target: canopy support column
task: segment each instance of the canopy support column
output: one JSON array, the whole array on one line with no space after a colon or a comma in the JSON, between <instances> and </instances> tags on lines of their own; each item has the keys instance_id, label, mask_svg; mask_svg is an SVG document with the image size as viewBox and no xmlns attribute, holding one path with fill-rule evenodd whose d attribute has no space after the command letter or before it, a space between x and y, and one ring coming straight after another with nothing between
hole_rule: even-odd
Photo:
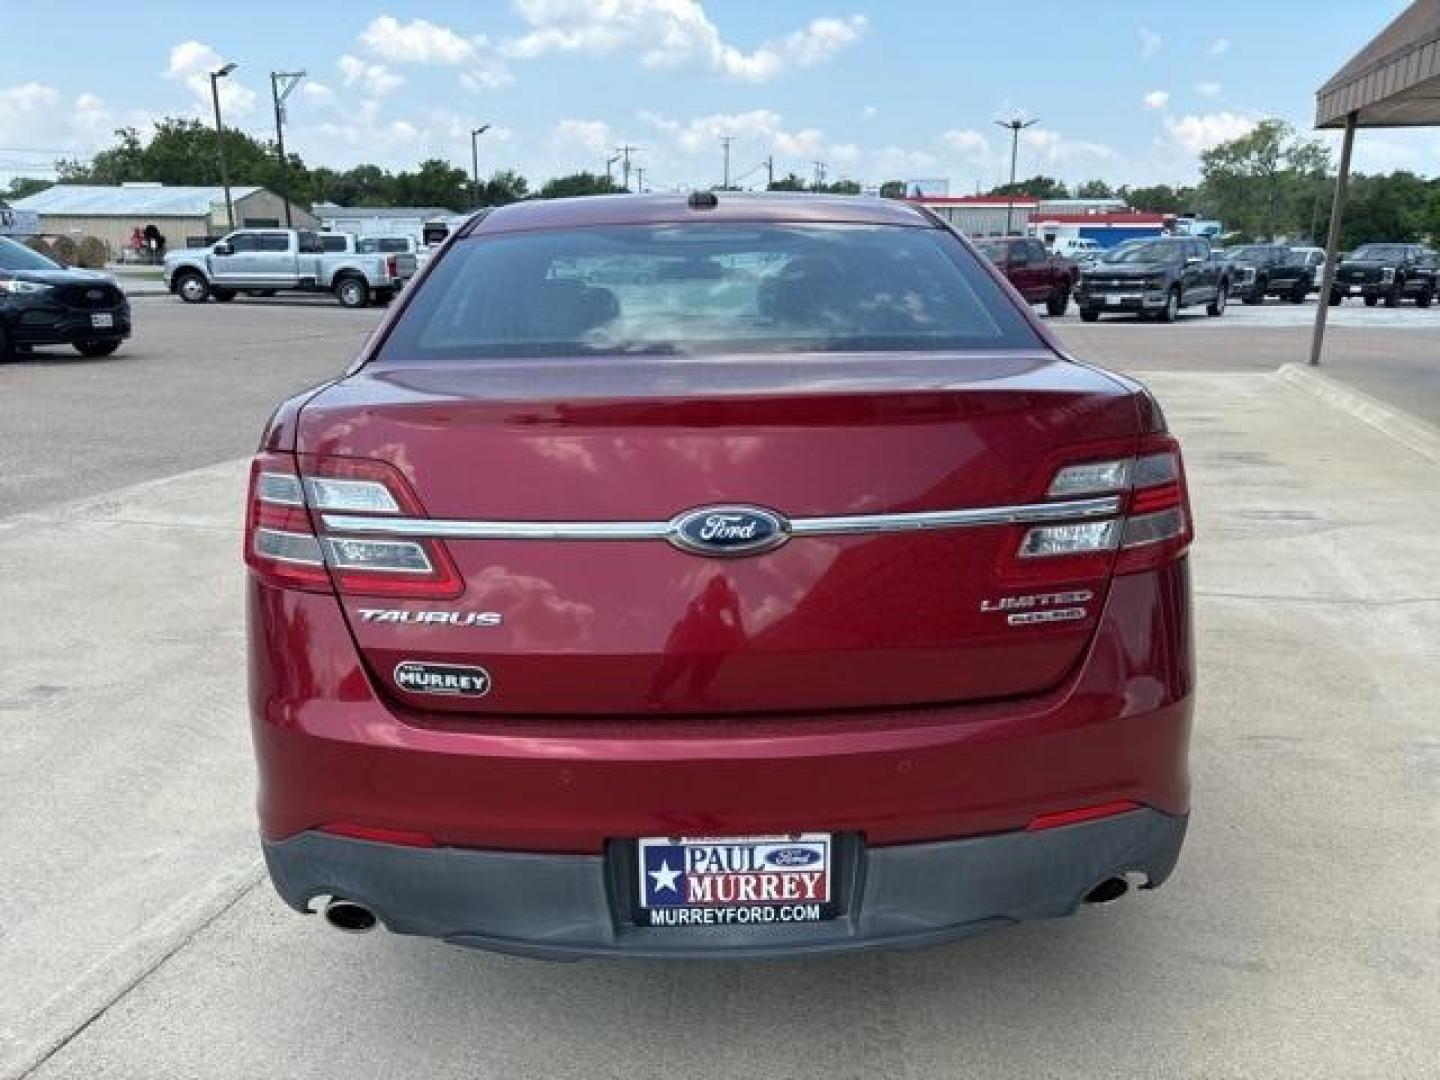
<instances>
[{"instance_id":1,"label":"canopy support column","mask_svg":"<svg viewBox=\"0 0 1440 1080\"><path fill-rule=\"evenodd\" d=\"M1318 299L1309 362L1310 366L1319 366L1335 274L1343 211L1346 200L1352 151L1358 116L1357 112L1353 111L1346 116L1339 168L1333 196L1320 293Z\"/></svg>"}]
</instances>

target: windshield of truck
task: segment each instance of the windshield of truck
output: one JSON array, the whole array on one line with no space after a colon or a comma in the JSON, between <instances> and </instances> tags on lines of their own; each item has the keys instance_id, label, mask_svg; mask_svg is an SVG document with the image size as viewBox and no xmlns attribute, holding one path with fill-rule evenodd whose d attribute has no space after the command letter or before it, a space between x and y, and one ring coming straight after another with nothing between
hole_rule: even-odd
<instances>
[{"instance_id":1,"label":"windshield of truck","mask_svg":"<svg viewBox=\"0 0 1440 1080\"><path fill-rule=\"evenodd\" d=\"M1179 262L1182 258L1182 249L1181 244L1155 241L1133 241L1121 245L1105 253L1101 258L1105 263L1124 264Z\"/></svg>"}]
</instances>

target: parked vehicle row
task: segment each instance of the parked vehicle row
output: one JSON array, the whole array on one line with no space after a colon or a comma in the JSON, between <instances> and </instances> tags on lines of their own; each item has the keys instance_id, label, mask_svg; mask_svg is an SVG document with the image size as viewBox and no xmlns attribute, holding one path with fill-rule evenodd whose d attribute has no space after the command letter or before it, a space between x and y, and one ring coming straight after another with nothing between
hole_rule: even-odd
<instances>
[{"instance_id":1,"label":"parked vehicle row","mask_svg":"<svg viewBox=\"0 0 1440 1080\"><path fill-rule=\"evenodd\" d=\"M15 352L35 346L68 344L86 358L112 355L131 332L130 304L112 277L92 270L68 268L10 238L0 237L0 362L11 359Z\"/></svg>"},{"instance_id":2,"label":"parked vehicle row","mask_svg":"<svg viewBox=\"0 0 1440 1080\"><path fill-rule=\"evenodd\" d=\"M1419 244L1377 243L1363 245L1340 259L1329 298L1330 305L1337 305L1347 298L1360 297L1368 307L1382 302L1388 307L1395 307L1404 299L1413 300L1418 307L1429 307L1437 293L1437 278L1440 274L1440 254Z\"/></svg>"},{"instance_id":3,"label":"parked vehicle row","mask_svg":"<svg viewBox=\"0 0 1440 1080\"><path fill-rule=\"evenodd\" d=\"M275 229L241 229L230 233L209 247L171 251L164 258L164 272L167 288L186 302L230 301L240 292L256 295L272 295L279 291L330 292L344 307L361 308L373 303L387 304L416 270L413 256L402 266L402 253L327 251L321 234L307 230Z\"/></svg>"},{"instance_id":4,"label":"parked vehicle row","mask_svg":"<svg viewBox=\"0 0 1440 1080\"><path fill-rule=\"evenodd\" d=\"M1105 252L1098 260L1081 270L1076 298L1083 321L1094 322L1104 313L1127 313L1164 322L1173 322L1183 308L1204 303L1207 316L1223 316L1232 284L1231 267L1213 254L1207 241L1197 237L1162 237L1129 241Z\"/></svg>"},{"instance_id":5,"label":"parked vehicle row","mask_svg":"<svg viewBox=\"0 0 1440 1080\"><path fill-rule=\"evenodd\" d=\"M1295 248L1282 244L1251 244L1224 249L1219 257L1231 267L1232 293L1248 305L1261 305L1267 296L1277 296L1302 304L1310 292L1320 288L1319 271L1323 268L1324 252L1315 248Z\"/></svg>"},{"instance_id":6,"label":"parked vehicle row","mask_svg":"<svg viewBox=\"0 0 1440 1080\"><path fill-rule=\"evenodd\" d=\"M1079 276L1079 266L1075 261L1047 250L1039 239L1008 237L1001 239L978 240L975 245L1006 277L1028 302L1036 304L1043 303L1049 316L1059 316L1065 313Z\"/></svg>"}]
</instances>

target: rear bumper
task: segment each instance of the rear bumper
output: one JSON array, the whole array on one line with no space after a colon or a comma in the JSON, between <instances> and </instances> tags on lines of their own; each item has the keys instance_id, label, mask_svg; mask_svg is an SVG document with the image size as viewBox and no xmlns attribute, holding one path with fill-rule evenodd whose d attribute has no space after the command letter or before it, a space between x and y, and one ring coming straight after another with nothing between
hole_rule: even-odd
<instances>
[{"instance_id":1,"label":"rear bumper","mask_svg":"<svg viewBox=\"0 0 1440 1080\"><path fill-rule=\"evenodd\" d=\"M611 858L601 856L407 848L309 832L263 846L271 877L282 899L301 912L316 895L337 896L365 905L393 932L439 938L455 944L554 959L594 956L673 957L751 957L927 945L1026 920L1069 915L1097 883L1128 872L1142 873L1152 889L1165 881L1177 861L1188 819L1143 809L1108 818L1049 830L877 848L852 845L842 887L842 914L829 922L782 925L655 928L634 924Z\"/></svg>"}]
</instances>

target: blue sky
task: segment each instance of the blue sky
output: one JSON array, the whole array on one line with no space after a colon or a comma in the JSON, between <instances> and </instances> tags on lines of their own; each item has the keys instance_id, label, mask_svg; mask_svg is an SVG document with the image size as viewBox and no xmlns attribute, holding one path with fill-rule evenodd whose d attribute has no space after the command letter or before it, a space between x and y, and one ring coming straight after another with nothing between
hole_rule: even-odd
<instances>
[{"instance_id":1,"label":"blue sky","mask_svg":"<svg viewBox=\"0 0 1440 1080\"><path fill-rule=\"evenodd\" d=\"M1315 88L1405 6L1401 0L1216 0L1196 7L1119 2L1002 4L936 0L879 3L869 0L495 0L385 3L105 4L0 0L0 175L41 172L58 152L82 157L107 144L112 129L179 113L209 118L207 72L225 58L241 65L225 85L226 121L258 135L269 131L268 71L305 68L310 74L292 101L286 142L311 163L343 167L370 160L396 169L435 155L469 167L469 130L486 122L481 170L514 166L536 179L584 168L599 170L618 142L637 144L647 186L687 186L720 180L720 136L731 134L733 171L757 182L754 165L773 154L777 170L809 174L818 159L830 175L874 183L887 179L946 178L956 194L1005 179L1009 138L992 121L1017 111L1040 119L1021 143L1020 173L1140 183L1194 179L1197 152L1269 115L1309 127ZM1357 167L1440 173L1440 135L1434 132L1374 132L1358 139Z\"/></svg>"}]
</instances>

